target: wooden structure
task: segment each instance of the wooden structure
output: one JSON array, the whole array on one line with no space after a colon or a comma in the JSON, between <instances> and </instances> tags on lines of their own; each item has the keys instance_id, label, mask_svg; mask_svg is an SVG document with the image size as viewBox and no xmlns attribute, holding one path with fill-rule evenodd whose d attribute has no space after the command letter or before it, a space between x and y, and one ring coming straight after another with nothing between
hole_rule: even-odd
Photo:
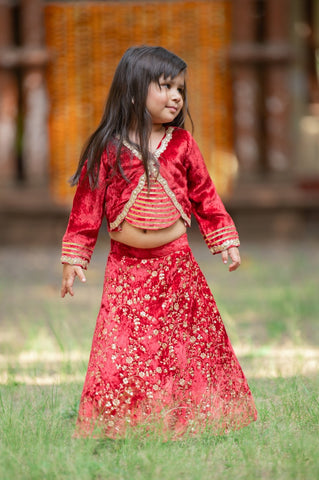
<instances>
[{"instance_id":1,"label":"wooden structure","mask_svg":"<svg viewBox=\"0 0 319 480\"><path fill-rule=\"evenodd\" d=\"M131 0L78 1L0 0L0 185L14 184L18 177L31 189L33 184L51 187L51 198L66 204L72 195L66 181L74 170L82 144L99 121L108 88L117 63L126 48L133 44L161 44L185 58L190 67L189 78L190 106L195 125L195 134L219 190L223 195L230 194L236 184L236 205L260 208L271 205L275 208L282 203L282 196L288 187L289 192L283 200L288 208L311 205L315 209L319 182L319 107L319 2L314 0L156 0L135 2Z\"/></svg>"},{"instance_id":2,"label":"wooden structure","mask_svg":"<svg viewBox=\"0 0 319 480\"><path fill-rule=\"evenodd\" d=\"M292 112L293 93L290 87L292 69L292 65L296 60L296 54L291 41L290 28L293 18L292 0L268 0L262 3L252 0L234 0L233 11L233 44L231 50L231 57L234 74L235 128L236 148L242 174L251 178L261 175L291 173L291 145L289 133L291 129L290 120Z\"/></svg>"},{"instance_id":3,"label":"wooden structure","mask_svg":"<svg viewBox=\"0 0 319 480\"><path fill-rule=\"evenodd\" d=\"M229 113L232 109L231 78L227 54L231 39L231 5L229 0L161 1L135 2L129 1L92 3L88 2L71 3L48 3L45 8L45 17L48 48L56 53L48 71L48 83L51 107L50 124L51 146L50 150L51 172L50 179L54 197L63 201L74 195L65 181L75 170L81 147L88 136L98 124L103 110L107 93L118 61L129 46L142 44L161 45L178 54L190 65L189 78L190 108L195 124L195 135L200 145L208 166L220 191L227 194L230 190L234 165L233 151L232 120Z\"/></svg>"},{"instance_id":4,"label":"wooden structure","mask_svg":"<svg viewBox=\"0 0 319 480\"><path fill-rule=\"evenodd\" d=\"M6 67L5 60L1 54L0 59L0 148L0 167L2 177L9 178L13 176L15 168L15 142L16 136L18 108L18 89L16 75ZM13 32L14 32L11 11L7 4L0 4L0 48L2 52L11 49L14 43Z\"/></svg>"},{"instance_id":5,"label":"wooden structure","mask_svg":"<svg viewBox=\"0 0 319 480\"><path fill-rule=\"evenodd\" d=\"M48 148L47 135L47 95L45 87L44 68L50 58L44 44L43 13L41 0L22 0L18 2L2 1L0 5L0 147L0 159L1 179L2 183L16 177L16 171L30 182L46 182ZM19 160L23 157L23 164Z\"/></svg>"}]
</instances>

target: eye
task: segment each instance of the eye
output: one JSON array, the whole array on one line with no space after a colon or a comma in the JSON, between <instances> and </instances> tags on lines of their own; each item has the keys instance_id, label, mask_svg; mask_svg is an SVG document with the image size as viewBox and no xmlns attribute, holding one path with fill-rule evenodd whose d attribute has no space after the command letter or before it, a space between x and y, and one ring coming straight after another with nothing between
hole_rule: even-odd
<instances>
[{"instance_id":1,"label":"eye","mask_svg":"<svg viewBox=\"0 0 319 480\"><path fill-rule=\"evenodd\" d=\"M164 88L170 89L171 87L172 86L168 83L162 83L160 86Z\"/></svg>"},{"instance_id":2,"label":"eye","mask_svg":"<svg viewBox=\"0 0 319 480\"><path fill-rule=\"evenodd\" d=\"M179 89L178 87L178 91L183 97L184 93L184 89L185 88L181 87Z\"/></svg>"}]
</instances>

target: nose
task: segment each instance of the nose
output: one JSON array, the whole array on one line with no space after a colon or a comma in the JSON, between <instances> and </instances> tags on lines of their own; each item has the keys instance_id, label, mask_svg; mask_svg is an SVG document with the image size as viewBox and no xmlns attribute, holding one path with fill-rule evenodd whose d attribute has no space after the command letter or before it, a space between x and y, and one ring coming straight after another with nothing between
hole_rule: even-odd
<instances>
[{"instance_id":1,"label":"nose","mask_svg":"<svg viewBox=\"0 0 319 480\"><path fill-rule=\"evenodd\" d=\"M171 89L172 100L177 101L175 102L180 102L182 99L182 95L180 91L176 88L172 88L174 89Z\"/></svg>"}]
</instances>

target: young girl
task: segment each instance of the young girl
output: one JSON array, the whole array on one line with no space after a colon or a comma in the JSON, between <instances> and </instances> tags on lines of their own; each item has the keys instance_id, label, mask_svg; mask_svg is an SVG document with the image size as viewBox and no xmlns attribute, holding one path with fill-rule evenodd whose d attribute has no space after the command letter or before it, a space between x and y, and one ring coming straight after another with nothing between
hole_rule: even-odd
<instances>
[{"instance_id":1,"label":"young girl","mask_svg":"<svg viewBox=\"0 0 319 480\"><path fill-rule=\"evenodd\" d=\"M230 271L236 270L240 264L238 234L212 183L197 145L189 132L183 129L187 111L186 76L186 62L164 48L143 46L128 49L117 67L101 122L87 143L71 183L78 184L62 250L63 275L61 295L72 294L75 276L86 282L84 272L90 260L102 220L105 214L111 239L111 249L108 257L101 305L94 334L88 369L81 399L75 436L104 436L115 438L125 435L127 428L139 425L149 429L156 427L176 438L188 432L192 435L208 427L219 433L243 426L256 419L256 411L250 390L228 338L213 297L188 245L186 230L190 226L192 212L196 218L205 241L213 254L220 253L225 264L231 258Z\"/></svg>"}]
</instances>

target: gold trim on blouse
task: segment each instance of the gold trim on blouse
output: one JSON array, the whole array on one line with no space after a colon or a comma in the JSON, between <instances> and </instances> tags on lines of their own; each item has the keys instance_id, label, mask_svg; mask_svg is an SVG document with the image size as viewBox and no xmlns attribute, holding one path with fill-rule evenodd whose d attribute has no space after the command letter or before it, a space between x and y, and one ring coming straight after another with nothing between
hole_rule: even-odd
<instances>
[{"instance_id":1,"label":"gold trim on blouse","mask_svg":"<svg viewBox=\"0 0 319 480\"><path fill-rule=\"evenodd\" d=\"M110 223L110 231L115 230L126 218L130 210L134 205L138 197L145 188L146 186L146 174L144 173L140 178L138 184L134 190L133 190L129 199L124 206L121 212L114 221ZM158 173L156 176L156 180L162 187L164 191L184 221L185 221L189 227L191 223L191 218L186 215L182 207L178 201L174 193L170 188L166 180ZM173 127L168 127L160 145L154 153L154 156L157 160L166 149L170 141L171 141L174 129ZM142 159L141 154L138 150L126 141L122 142L137 158ZM145 226L139 228L145 228L156 229L153 227L149 227ZM164 228L169 225L165 225L164 226L160 226L157 228ZM171 214L167 217L171 218ZM131 220L129 223L133 224Z\"/></svg>"},{"instance_id":2,"label":"gold trim on blouse","mask_svg":"<svg viewBox=\"0 0 319 480\"><path fill-rule=\"evenodd\" d=\"M222 244L216 246L210 247L209 248L209 249L213 254L222 252L222 251L226 250L231 247L236 247L240 245L240 242L238 238L237 239L233 239L224 241Z\"/></svg>"},{"instance_id":3,"label":"gold trim on blouse","mask_svg":"<svg viewBox=\"0 0 319 480\"><path fill-rule=\"evenodd\" d=\"M71 265L79 265L84 268L86 268L90 260L93 250L92 248L76 243L64 241L62 243L62 250L61 263L67 263Z\"/></svg>"},{"instance_id":4,"label":"gold trim on blouse","mask_svg":"<svg viewBox=\"0 0 319 480\"><path fill-rule=\"evenodd\" d=\"M180 214L161 184L157 181L153 181L152 180L149 191L145 185L137 197L135 202L129 210L125 218L127 222L136 227L149 230L157 230L162 228L166 228L172 225L180 218Z\"/></svg>"},{"instance_id":5,"label":"gold trim on blouse","mask_svg":"<svg viewBox=\"0 0 319 480\"><path fill-rule=\"evenodd\" d=\"M208 247L212 253L219 253L233 246L239 246L240 244L237 231L235 225L227 225L229 226L222 227L216 230L205 235L205 242L207 243Z\"/></svg>"},{"instance_id":6,"label":"gold trim on blouse","mask_svg":"<svg viewBox=\"0 0 319 480\"><path fill-rule=\"evenodd\" d=\"M72 257L64 255L62 255L61 258L61 263L66 264L74 265L76 266L80 266L85 269L86 269L89 262L88 261L81 258Z\"/></svg>"},{"instance_id":7,"label":"gold trim on blouse","mask_svg":"<svg viewBox=\"0 0 319 480\"><path fill-rule=\"evenodd\" d=\"M133 190L130 198L124 206L122 211L115 220L115 221L110 223L110 231L115 230L125 219L129 211L136 201L137 197L141 192L146 184L146 177L145 172L140 178L137 187ZM168 185L167 181L159 174L158 175L156 181L161 184L165 192L170 199L182 218L187 224L189 227L191 224L191 218L186 215L182 207L178 201L175 195L172 191Z\"/></svg>"},{"instance_id":8,"label":"gold trim on blouse","mask_svg":"<svg viewBox=\"0 0 319 480\"><path fill-rule=\"evenodd\" d=\"M165 151L170 141L171 141L174 129L173 127L168 127L166 131L165 135L160 144L153 154L156 159L158 159L161 154ZM142 160L142 157L140 151L124 139L123 143L135 156L141 160Z\"/></svg>"}]
</instances>

